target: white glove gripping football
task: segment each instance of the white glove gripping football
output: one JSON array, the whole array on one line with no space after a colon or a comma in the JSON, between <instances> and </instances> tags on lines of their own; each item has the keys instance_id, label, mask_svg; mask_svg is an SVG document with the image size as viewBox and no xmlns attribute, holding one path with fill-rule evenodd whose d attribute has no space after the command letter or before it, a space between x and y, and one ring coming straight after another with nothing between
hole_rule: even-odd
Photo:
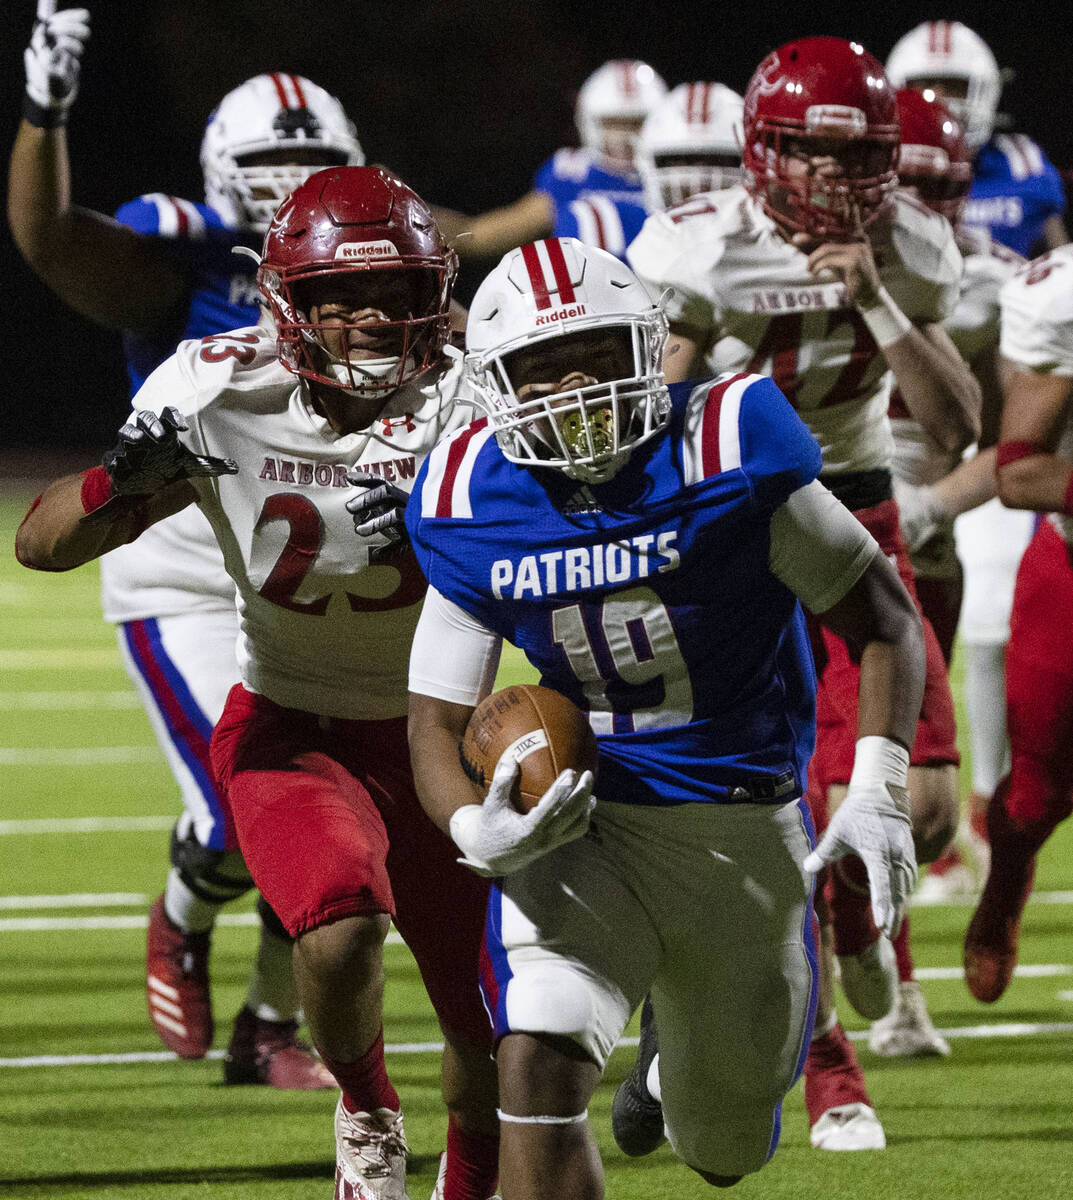
<instances>
[{"instance_id":1,"label":"white glove gripping football","mask_svg":"<svg viewBox=\"0 0 1073 1200\"><path fill-rule=\"evenodd\" d=\"M89 36L89 12L86 8L66 9L56 12L56 0L38 0L36 18L29 45L24 54L26 85L23 116L33 124L45 128L53 128L66 122L67 111L77 96L81 56Z\"/></svg>"},{"instance_id":2,"label":"white glove gripping football","mask_svg":"<svg viewBox=\"0 0 1073 1200\"><path fill-rule=\"evenodd\" d=\"M481 875L496 877L514 873L551 850L583 836L587 831L595 800L592 794L594 779L592 772L563 771L532 810L524 814L518 813L511 804L510 793L520 766L514 757L504 753L498 762L484 803L464 806L455 811L450 820L450 834L464 857L458 860Z\"/></svg>"},{"instance_id":3,"label":"white glove gripping football","mask_svg":"<svg viewBox=\"0 0 1073 1200\"><path fill-rule=\"evenodd\" d=\"M103 456L102 463L111 480L113 492L120 496L145 495L151 494L181 479L196 477L211 477L239 472L234 460L196 455L179 440L178 433L187 429L178 410L170 406L163 409L159 417L150 410L137 411L133 420L120 428L118 443Z\"/></svg>"},{"instance_id":4,"label":"white glove gripping football","mask_svg":"<svg viewBox=\"0 0 1073 1200\"><path fill-rule=\"evenodd\" d=\"M874 923L880 931L892 937L900 926L905 904L915 884L917 874L907 787L908 751L889 738L868 735L857 740L853 769L847 794L815 850L803 861L804 870L813 872L851 852L859 855L867 871Z\"/></svg>"},{"instance_id":5,"label":"white glove gripping football","mask_svg":"<svg viewBox=\"0 0 1073 1200\"><path fill-rule=\"evenodd\" d=\"M345 508L353 515L355 532L365 538L380 534L388 538L388 544L374 549L370 554L370 561L375 562L382 557L390 557L391 552L409 542L404 516L409 497L406 492L384 481L380 476L352 466L347 473L347 480L351 485L365 489L346 503Z\"/></svg>"}]
</instances>

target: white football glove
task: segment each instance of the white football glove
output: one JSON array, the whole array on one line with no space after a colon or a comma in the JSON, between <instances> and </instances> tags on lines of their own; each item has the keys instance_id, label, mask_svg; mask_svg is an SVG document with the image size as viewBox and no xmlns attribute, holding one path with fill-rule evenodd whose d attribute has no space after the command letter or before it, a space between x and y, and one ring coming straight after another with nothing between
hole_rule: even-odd
<instances>
[{"instance_id":1,"label":"white football glove","mask_svg":"<svg viewBox=\"0 0 1073 1200\"><path fill-rule=\"evenodd\" d=\"M899 512L899 523L906 547L910 554L915 554L940 532L952 526L952 521L935 501L933 487L928 485L912 485L895 481L894 490Z\"/></svg>"},{"instance_id":2,"label":"white football glove","mask_svg":"<svg viewBox=\"0 0 1073 1200\"><path fill-rule=\"evenodd\" d=\"M89 11L84 8L56 10L56 0L38 0L36 18L28 48L24 52L27 103L23 113L32 123L48 127L60 124L77 95L81 56L89 36Z\"/></svg>"},{"instance_id":3,"label":"white football glove","mask_svg":"<svg viewBox=\"0 0 1073 1200\"><path fill-rule=\"evenodd\" d=\"M532 810L525 814L517 813L509 798L520 766L514 758L504 754L497 763L484 804L464 805L451 816L450 834L464 856L458 860L484 876L503 876L519 870L551 850L585 835L595 802L592 792L594 780L592 772L563 771Z\"/></svg>"},{"instance_id":4,"label":"white football glove","mask_svg":"<svg viewBox=\"0 0 1073 1200\"><path fill-rule=\"evenodd\" d=\"M853 770L846 796L814 851L804 860L803 869L813 872L851 852L859 855L867 871L873 918L879 931L893 937L900 925L905 905L915 885L917 872L906 783L909 755L903 747L888 738L873 736L858 739Z\"/></svg>"}]
</instances>

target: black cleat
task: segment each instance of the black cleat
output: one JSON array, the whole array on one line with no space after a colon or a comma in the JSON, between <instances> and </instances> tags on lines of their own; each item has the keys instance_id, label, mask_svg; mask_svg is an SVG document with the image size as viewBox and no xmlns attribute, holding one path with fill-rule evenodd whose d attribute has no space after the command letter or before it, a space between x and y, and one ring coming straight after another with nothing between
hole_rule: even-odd
<instances>
[{"instance_id":1,"label":"black cleat","mask_svg":"<svg viewBox=\"0 0 1073 1200\"><path fill-rule=\"evenodd\" d=\"M648 1155L660 1146L665 1137L662 1105L649 1094L646 1082L650 1066L658 1051L657 1035L650 998L646 997L641 1012L641 1032L636 1060L628 1075L615 1093L612 1108L612 1130L615 1142L624 1154L633 1157Z\"/></svg>"}]
</instances>

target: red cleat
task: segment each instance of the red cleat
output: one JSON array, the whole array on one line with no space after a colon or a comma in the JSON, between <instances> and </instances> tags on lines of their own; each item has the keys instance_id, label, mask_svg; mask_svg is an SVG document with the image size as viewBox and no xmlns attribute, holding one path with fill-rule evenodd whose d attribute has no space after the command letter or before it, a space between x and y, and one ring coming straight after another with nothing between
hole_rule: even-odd
<instances>
[{"instance_id":1,"label":"red cleat","mask_svg":"<svg viewBox=\"0 0 1073 1200\"><path fill-rule=\"evenodd\" d=\"M311 1048L297 1039L297 1021L276 1022L260 1019L246 1006L238 1013L224 1062L224 1079L226 1084L260 1084L283 1090L307 1090L338 1089L338 1083Z\"/></svg>"},{"instance_id":2,"label":"red cleat","mask_svg":"<svg viewBox=\"0 0 1073 1200\"><path fill-rule=\"evenodd\" d=\"M183 1059L199 1059L204 1057L211 1045L214 1031L208 978L209 932L186 933L167 918L162 894L150 909L147 941L146 986L149 1015L155 1029L165 1046Z\"/></svg>"},{"instance_id":3,"label":"red cleat","mask_svg":"<svg viewBox=\"0 0 1073 1200\"><path fill-rule=\"evenodd\" d=\"M810 1142L814 1148L835 1151L852 1151L885 1148L885 1134L872 1106L854 1049L839 1022L829 1033L812 1041L804 1068L805 1101L810 1125Z\"/></svg>"},{"instance_id":4,"label":"red cleat","mask_svg":"<svg viewBox=\"0 0 1073 1200\"><path fill-rule=\"evenodd\" d=\"M979 902L966 931L963 950L963 961L966 985L974 998L985 1003L996 1002L1009 986L1016 966L1021 918L1033 885L1037 845L1013 824L1001 803L996 801L988 812L988 825L992 854L991 868Z\"/></svg>"}]
</instances>

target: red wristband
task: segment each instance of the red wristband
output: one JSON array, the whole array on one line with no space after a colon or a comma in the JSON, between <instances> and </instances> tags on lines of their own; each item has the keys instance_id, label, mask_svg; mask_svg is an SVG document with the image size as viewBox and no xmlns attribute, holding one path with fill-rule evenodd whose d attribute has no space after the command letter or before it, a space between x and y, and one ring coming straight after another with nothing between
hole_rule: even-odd
<instances>
[{"instance_id":1,"label":"red wristband","mask_svg":"<svg viewBox=\"0 0 1073 1200\"><path fill-rule=\"evenodd\" d=\"M81 491L81 500L84 512L88 514L100 508L114 497L115 493L112 485L111 477L103 466L97 466L83 472L83 479Z\"/></svg>"},{"instance_id":2,"label":"red wristband","mask_svg":"<svg viewBox=\"0 0 1073 1200\"><path fill-rule=\"evenodd\" d=\"M996 449L996 470L1020 459L1049 453L1043 445L1029 441L1006 441L999 443Z\"/></svg>"},{"instance_id":3,"label":"red wristband","mask_svg":"<svg viewBox=\"0 0 1073 1200\"><path fill-rule=\"evenodd\" d=\"M1065 515L1069 516L1073 516L1073 472L1071 472L1064 494L1060 511Z\"/></svg>"}]
</instances>

